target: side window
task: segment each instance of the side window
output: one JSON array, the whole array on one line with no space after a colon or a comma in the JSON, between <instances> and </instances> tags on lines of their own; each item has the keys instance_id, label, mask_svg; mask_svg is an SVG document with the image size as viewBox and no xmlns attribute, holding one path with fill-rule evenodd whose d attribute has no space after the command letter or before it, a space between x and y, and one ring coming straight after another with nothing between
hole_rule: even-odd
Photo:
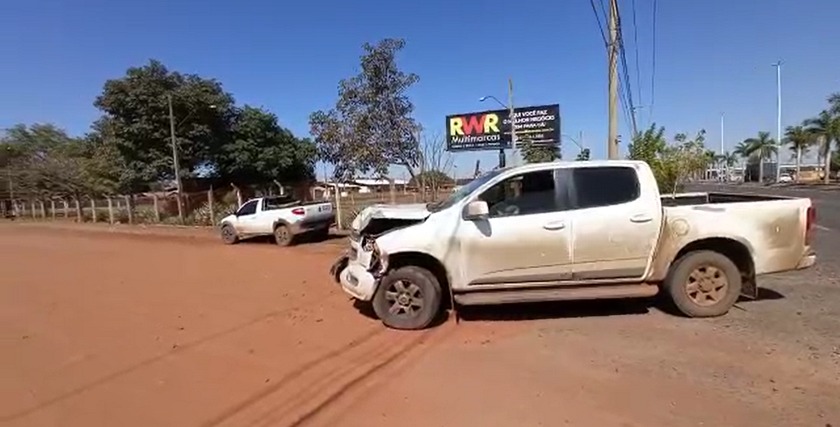
<instances>
[{"instance_id":1,"label":"side window","mask_svg":"<svg viewBox=\"0 0 840 427\"><path fill-rule=\"evenodd\" d=\"M612 167L583 167L573 168L574 191L576 198L575 208L580 209L616 205L630 202L637 199L640 195L640 186L635 169L628 167L610 166Z\"/></svg>"},{"instance_id":2,"label":"side window","mask_svg":"<svg viewBox=\"0 0 840 427\"><path fill-rule=\"evenodd\" d=\"M481 194L478 198L488 203L490 217L517 216L550 212L558 210L557 196L555 188L554 170L525 173L508 178L498 183Z\"/></svg>"},{"instance_id":3,"label":"side window","mask_svg":"<svg viewBox=\"0 0 840 427\"><path fill-rule=\"evenodd\" d=\"M237 215L239 216L255 214L256 212L258 200L254 200L246 203L238 210Z\"/></svg>"}]
</instances>

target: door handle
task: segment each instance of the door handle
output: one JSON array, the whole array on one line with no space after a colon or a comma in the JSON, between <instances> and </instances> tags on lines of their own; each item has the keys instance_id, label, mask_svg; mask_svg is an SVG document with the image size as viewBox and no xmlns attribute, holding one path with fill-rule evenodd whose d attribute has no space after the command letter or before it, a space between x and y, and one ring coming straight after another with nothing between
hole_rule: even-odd
<instances>
[{"instance_id":1,"label":"door handle","mask_svg":"<svg viewBox=\"0 0 840 427\"><path fill-rule=\"evenodd\" d=\"M634 223L646 223L652 221L653 218L647 215L641 214L637 215L635 215L630 218L630 221Z\"/></svg>"},{"instance_id":2,"label":"door handle","mask_svg":"<svg viewBox=\"0 0 840 427\"><path fill-rule=\"evenodd\" d=\"M564 228L565 228L565 223L561 221L558 221L554 222L550 222L544 225L543 226L544 229L552 231L556 230L560 230Z\"/></svg>"}]
</instances>

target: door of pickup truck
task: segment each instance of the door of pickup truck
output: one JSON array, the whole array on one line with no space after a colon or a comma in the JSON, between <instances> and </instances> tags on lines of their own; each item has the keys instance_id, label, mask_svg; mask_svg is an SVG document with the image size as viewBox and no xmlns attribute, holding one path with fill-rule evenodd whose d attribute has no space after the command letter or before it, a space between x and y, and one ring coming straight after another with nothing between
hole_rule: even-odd
<instances>
[{"instance_id":1,"label":"door of pickup truck","mask_svg":"<svg viewBox=\"0 0 840 427\"><path fill-rule=\"evenodd\" d=\"M565 181L559 178L563 170L553 169L526 172L506 177L479 195L478 199L487 202L489 210L489 218L468 221L461 218L456 237L459 242L462 274L461 281L469 286L480 286L513 285L530 282L553 282L571 279L571 263L570 244L571 230L568 218Z\"/></svg>"},{"instance_id":2,"label":"door of pickup truck","mask_svg":"<svg viewBox=\"0 0 840 427\"><path fill-rule=\"evenodd\" d=\"M656 183L652 176L640 175L638 165L623 165L619 166L572 167L570 186L572 232L572 254L573 258L572 273L574 280L595 281L629 279L640 279L644 276L650 257L656 246L662 222L662 211Z\"/></svg>"}]
</instances>

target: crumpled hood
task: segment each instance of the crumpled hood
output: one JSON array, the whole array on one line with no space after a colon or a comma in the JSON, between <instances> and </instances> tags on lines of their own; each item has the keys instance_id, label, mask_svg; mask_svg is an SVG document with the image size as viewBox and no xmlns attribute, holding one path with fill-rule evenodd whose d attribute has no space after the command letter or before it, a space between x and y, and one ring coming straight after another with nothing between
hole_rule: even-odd
<instances>
[{"instance_id":1,"label":"crumpled hood","mask_svg":"<svg viewBox=\"0 0 840 427\"><path fill-rule=\"evenodd\" d=\"M360 232L365 229L372 220L377 219L386 219L422 221L431 214L426 208L424 203L416 204L386 205L373 205L366 208L361 211L352 222L351 227L354 231Z\"/></svg>"}]
</instances>

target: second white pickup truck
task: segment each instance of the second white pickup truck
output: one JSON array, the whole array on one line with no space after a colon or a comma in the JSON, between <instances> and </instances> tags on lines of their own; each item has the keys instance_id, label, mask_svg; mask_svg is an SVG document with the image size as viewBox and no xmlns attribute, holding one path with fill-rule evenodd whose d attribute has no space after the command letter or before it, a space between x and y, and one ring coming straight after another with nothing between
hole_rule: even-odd
<instances>
[{"instance_id":1,"label":"second white pickup truck","mask_svg":"<svg viewBox=\"0 0 840 427\"><path fill-rule=\"evenodd\" d=\"M757 297L756 276L811 267L817 259L811 245L816 212L809 199L706 193L660 196L653 173L646 163L633 161L589 161L534 164L492 171L465 185L441 202L424 205L373 206L362 211L353 221L349 249L330 269L344 291L357 299L371 302L375 312L387 326L399 329L419 329L427 327L450 300L462 305L609 298L648 297L664 291L683 314L693 317L719 316L729 311L741 294Z\"/></svg>"},{"instance_id":2,"label":"second white pickup truck","mask_svg":"<svg viewBox=\"0 0 840 427\"><path fill-rule=\"evenodd\" d=\"M222 219L220 223L222 241L228 244L233 244L244 238L260 236L274 236L276 243L281 246L288 246L294 243L296 236L305 233L314 234L320 237L327 237L330 226L335 222L335 215L330 202L305 202L286 197L265 197L248 200L234 213Z\"/></svg>"}]
</instances>

